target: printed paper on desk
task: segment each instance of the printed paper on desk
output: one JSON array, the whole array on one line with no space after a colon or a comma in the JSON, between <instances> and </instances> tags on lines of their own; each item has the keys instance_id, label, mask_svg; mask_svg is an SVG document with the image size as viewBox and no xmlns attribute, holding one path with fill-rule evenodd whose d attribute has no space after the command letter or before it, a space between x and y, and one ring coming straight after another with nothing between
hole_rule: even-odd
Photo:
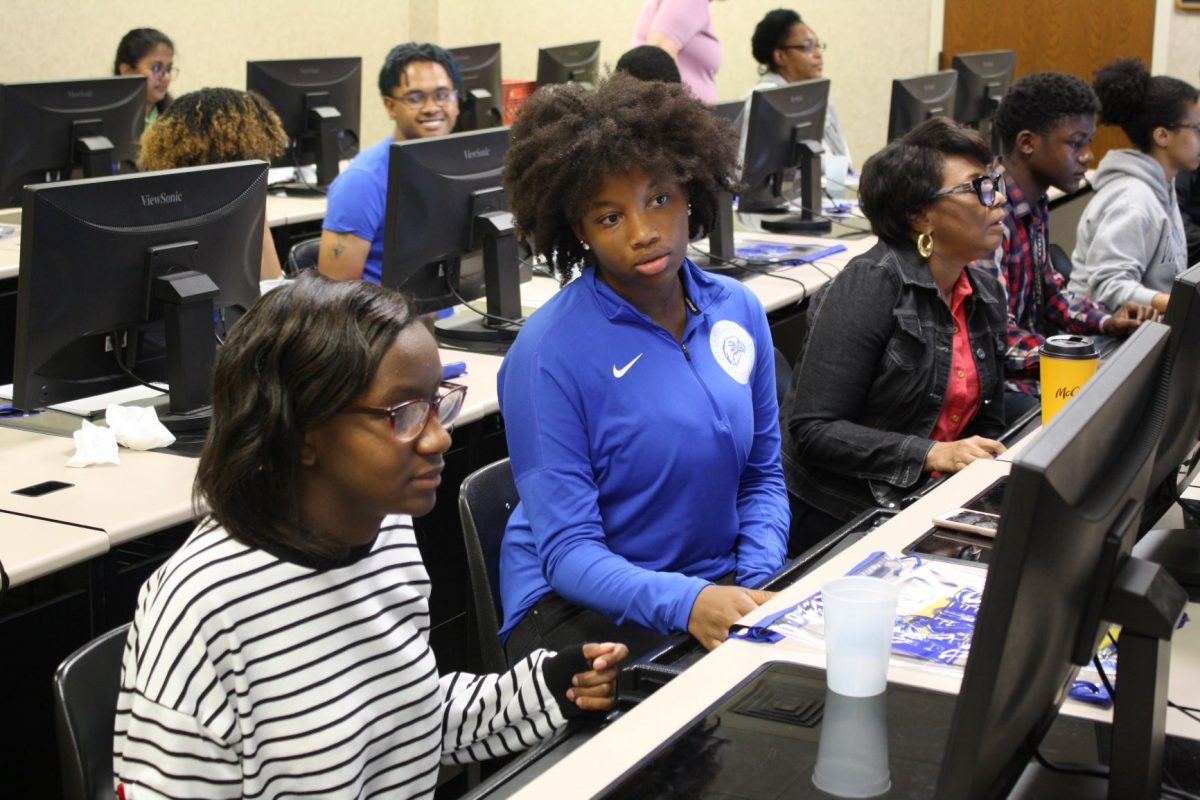
<instances>
[{"instance_id":1,"label":"printed paper on desk","mask_svg":"<svg viewBox=\"0 0 1200 800\"><path fill-rule=\"evenodd\" d=\"M892 647L893 654L953 667L965 665L986 576L983 570L924 559L914 554L904 556L875 551L846 574L877 577L899 585L900 591ZM787 613L773 620L768 627L791 638L820 643L824 639L821 594L817 592L799 603Z\"/></svg>"}]
</instances>

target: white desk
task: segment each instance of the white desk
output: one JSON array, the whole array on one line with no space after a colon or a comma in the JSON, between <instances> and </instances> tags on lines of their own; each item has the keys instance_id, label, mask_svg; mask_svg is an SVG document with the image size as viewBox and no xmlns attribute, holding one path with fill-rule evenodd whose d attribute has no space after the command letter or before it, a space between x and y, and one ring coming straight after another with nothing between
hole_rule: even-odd
<instances>
[{"instance_id":1,"label":"white desk","mask_svg":"<svg viewBox=\"0 0 1200 800\"><path fill-rule=\"evenodd\" d=\"M590 797L599 792L761 665L772 660L790 661L824 669L824 649L795 640L786 639L771 646L732 640L717 648L529 784L516 795L522 798ZM746 619L752 621L786 608L819 590L824 582L847 572L873 550L898 552L929 528L932 515L957 506L1009 472L1008 461L976 461L909 508L785 590ZM1173 639L1169 696L1176 703L1196 707L1200 702L1200 605L1188 604L1191 623L1177 631ZM889 681L957 694L962 674L925 670L915 664L911 667L894 665L889 669ZM1167 733L1200 739L1200 724L1172 709L1167 716ZM1063 714L1103 721L1110 718L1110 711L1069 700L1063 706Z\"/></svg>"},{"instance_id":2,"label":"white desk","mask_svg":"<svg viewBox=\"0 0 1200 800\"><path fill-rule=\"evenodd\" d=\"M9 576L11 585L15 586L104 554L109 550L109 539L103 531L36 518L0 512L0 560Z\"/></svg>"}]
</instances>

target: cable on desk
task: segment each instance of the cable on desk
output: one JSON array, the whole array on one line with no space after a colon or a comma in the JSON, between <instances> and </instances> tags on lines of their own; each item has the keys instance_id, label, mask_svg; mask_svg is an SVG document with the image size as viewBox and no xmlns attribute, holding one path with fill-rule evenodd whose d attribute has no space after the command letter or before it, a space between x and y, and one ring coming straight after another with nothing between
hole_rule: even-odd
<instances>
[{"instance_id":1,"label":"cable on desk","mask_svg":"<svg viewBox=\"0 0 1200 800\"><path fill-rule=\"evenodd\" d=\"M722 258L702 249L693 243L689 243L689 249L711 260L745 272L791 282L799 285L803 293L796 303L802 303L810 295L806 284L801 280L791 276L781 275L775 270L781 267L800 266L807 264L811 265L827 277L831 277L813 262L804 262L793 265L785 265L764 261L756 261L742 257L731 259Z\"/></svg>"},{"instance_id":2,"label":"cable on desk","mask_svg":"<svg viewBox=\"0 0 1200 800\"><path fill-rule=\"evenodd\" d=\"M114 351L115 361L121 372L127 377L139 384L145 387L165 395L169 394L169 390L143 379L135 374Z\"/></svg>"},{"instance_id":3,"label":"cable on desk","mask_svg":"<svg viewBox=\"0 0 1200 800\"><path fill-rule=\"evenodd\" d=\"M848 217L831 217L826 215L820 210L812 209L802 205L801 201L789 196L786 200L788 207L811 213L814 219L824 220L834 224L840 225L851 230L854 233L872 234L871 229L847 223Z\"/></svg>"},{"instance_id":4,"label":"cable on desk","mask_svg":"<svg viewBox=\"0 0 1200 800\"><path fill-rule=\"evenodd\" d=\"M523 327L523 320L515 320L488 313L471 305L465 300L454 286L452 281L447 281L448 288L458 303L474 313L482 317L486 320L512 326L518 328Z\"/></svg>"}]
</instances>

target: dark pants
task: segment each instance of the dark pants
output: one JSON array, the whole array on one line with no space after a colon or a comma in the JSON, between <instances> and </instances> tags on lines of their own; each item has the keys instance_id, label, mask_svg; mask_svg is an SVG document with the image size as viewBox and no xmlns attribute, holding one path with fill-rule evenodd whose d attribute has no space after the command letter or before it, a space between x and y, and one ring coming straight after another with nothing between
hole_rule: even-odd
<instances>
[{"instance_id":1,"label":"dark pants","mask_svg":"<svg viewBox=\"0 0 1200 800\"><path fill-rule=\"evenodd\" d=\"M1021 416L1032 408L1040 406L1040 398L1035 395L1023 392L1006 389L1004 395L1005 426L1012 426Z\"/></svg>"},{"instance_id":2,"label":"dark pants","mask_svg":"<svg viewBox=\"0 0 1200 800\"><path fill-rule=\"evenodd\" d=\"M592 642L623 642L629 649L631 660L648 652L665 641L666 635L636 624L618 625L604 615L571 603L555 593L551 592L538 600L511 632L505 645L506 653L510 664L539 648L543 648L557 651L569 645Z\"/></svg>"},{"instance_id":3,"label":"dark pants","mask_svg":"<svg viewBox=\"0 0 1200 800\"><path fill-rule=\"evenodd\" d=\"M789 492L789 501L792 515L787 552L788 559L798 557L844 525L846 522L812 506Z\"/></svg>"}]
</instances>

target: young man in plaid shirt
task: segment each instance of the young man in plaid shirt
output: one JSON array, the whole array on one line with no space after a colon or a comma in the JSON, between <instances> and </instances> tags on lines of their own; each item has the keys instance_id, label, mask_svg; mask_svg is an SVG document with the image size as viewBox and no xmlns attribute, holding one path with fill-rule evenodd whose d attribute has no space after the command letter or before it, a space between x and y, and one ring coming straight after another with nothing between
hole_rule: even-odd
<instances>
[{"instance_id":1,"label":"young man in plaid shirt","mask_svg":"<svg viewBox=\"0 0 1200 800\"><path fill-rule=\"evenodd\" d=\"M1041 72L1028 75L1015 83L1005 95L995 117L1003 158L1008 206L1003 242L992 258L976 262L995 277L1007 293L1009 315L1005 365L1006 377L1005 410L1009 423L1040 402L1039 349L1046 336L1061 332L1127 337L1154 310L1130 302L1113 313L1087 297L1066 291L1066 279L1054 269L1049 253L1048 206L1046 192L1051 185L1068 194L1077 189L1093 156L1090 146L1095 130L1099 101L1090 86L1078 77L1058 72Z\"/></svg>"}]
</instances>

